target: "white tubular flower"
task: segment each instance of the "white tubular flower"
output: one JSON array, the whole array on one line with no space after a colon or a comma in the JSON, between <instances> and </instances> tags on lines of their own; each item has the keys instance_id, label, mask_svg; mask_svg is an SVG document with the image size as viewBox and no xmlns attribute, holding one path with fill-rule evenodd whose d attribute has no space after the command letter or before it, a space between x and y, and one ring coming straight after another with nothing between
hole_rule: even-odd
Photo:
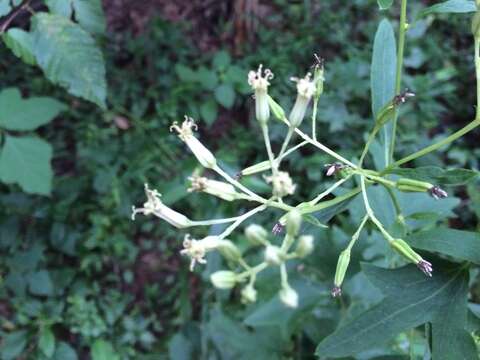
<instances>
[{"instance_id":1,"label":"white tubular flower","mask_svg":"<svg viewBox=\"0 0 480 360\"><path fill-rule=\"evenodd\" d=\"M189 256L191 258L190 269L192 272L196 263L204 264L207 262L205 258L206 253L215 249L220 245L221 241L217 236L208 236L203 239L199 240L191 239L189 234L187 234L184 239L183 244L184 249L180 251L180 254Z\"/></svg>"},{"instance_id":2,"label":"white tubular flower","mask_svg":"<svg viewBox=\"0 0 480 360\"><path fill-rule=\"evenodd\" d=\"M234 186L228 183L209 179L204 177L194 176L188 178L191 183L190 189L189 187L188 192L193 192L195 191L208 193L209 194L220 198L227 201L233 201L242 198L242 195L235 190Z\"/></svg>"},{"instance_id":3,"label":"white tubular flower","mask_svg":"<svg viewBox=\"0 0 480 360\"><path fill-rule=\"evenodd\" d=\"M202 166L206 168L213 169L216 165L216 160L214 156L193 134L192 129L197 130L198 128L193 119L186 116L185 115L185 119L180 128L177 122L173 123L170 128L170 131L177 131L179 138L184 142L185 142Z\"/></svg>"},{"instance_id":4,"label":"white tubular flower","mask_svg":"<svg viewBox=\"0 0 480 360\"><path fill-rule=\"evenodd\" d=\"M268 92L269 80L273 79L273 74L270 69L266 69L262 71L263 66L261 63L256 71L251 70L248 74L248 83L254 91L255 95L255 101L256 119L261 123L265 124L269 120L270 114L270 109L268 99L267 90Z\"/></svg>"},{"instance_id":5,"label":"white tubular flower","mask_svg":"<svg viewBox=\"0 0 480 360\"><path fill-rule=\"evenodd\" d=\"M283 286L279 293L280 300L287 306L293 308L299 307L298 306L298 300L299 300L297 292L287 284Z\"/></svg>"},{"instance_id":6,"label":"white tubular flower","mask_svg":"<svg viewBox=\"0 0 480 360\"><path fill-rule=\"evenodd\" d=\"M218 289L230 289L234 287L236 283L236 275L235 273L231 271L221 270L211 274L210 279L213 285Z\"/></svg>"},{"instance_id":7,"label":"white tubular flower","mask_svg":"<svg viewBox=\"0 0 480 360\"><path fill-rule=\"evenodd\" d=\"M290 123L292 127L298 127L303 120L310 100L316 91L316 87L314 81L310 80L312 74L308 73L305 77L301 79L295 78L291 78L291 80L297 83L297 97L294 105L290 113L289 118Z\"/></svg>"},{"instance_id":8,"label":"white tubular flower","mask_svg":"<svg viewBox=\"0 0 480 360\"><path fill-rule=\"evenodd\" d=\"M160 201L161 194L159 194L157 190L153 190L149 189L148 184L145 184L145 191L147 199L147 202L144 203L143 208L137 208L134 206L132 206L132 220L135 220L136 213L140 213L148 216L152 214L166 221L172 225L177 228L185 228L191 226L191 221L187 217L163 204L161 200Z\"/></svg>"},{"instance_id":9,"label":"white tubular flower","mask_svg":"<svg viewBox=\"0 0 480 360\"><path fill-rule=\"evenodd\" d=\"M265 178L268 183L272 183L273 189L273 195L277 197L283 197L287 195L291 195L295 192L296 186L293 182L290 176L287 172L280 171L276 174Z\"/></svg>"},{"instance_id":10,"label":"white tubular flower","mask_svg":"<svg viewBox=\"0 0 480 360\"><path fill-rule=\"evenodd\" d=\"M255 303L257 299L257 292L253 286L253 284L249 284L243 288L241 292L241 299L242 303L246 304L249 303Z\"/></svg>"}]
</instances>

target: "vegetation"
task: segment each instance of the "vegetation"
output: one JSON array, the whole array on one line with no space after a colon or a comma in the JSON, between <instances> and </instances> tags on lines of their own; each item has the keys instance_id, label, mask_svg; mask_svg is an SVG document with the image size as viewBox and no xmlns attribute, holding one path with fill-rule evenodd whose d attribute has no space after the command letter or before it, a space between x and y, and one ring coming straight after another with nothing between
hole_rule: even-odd
<instances>
[{"instance_id":1,"label":"vegetation","mask_svg":"<svg viewBox=\"0 0 480 360\"><path fill-rule=\"evenodd\" d=\"M232 34L237 14L230 16L213 3L209 12L222 15L215 22L216 47L199 48L193 23L152 19L142 35L108 29L100 0L0 0L0 130L0 204L0 359L298 359L321 358L382 359L477 359L480 327L478 267L480 263L478 149L477 144L479 91L474 77L480 78L478 3L466 0L427 2L402 0L302 2L273 1L246 18L254 24L254 39L232 42L216 33ZM193 251L196 240L216 235L213 246L204 257ZM297 100L297 87L308 97L306 113L289 111ZM200 130L192 136L181 128L184 115L194 118ZM145 202L143 184L149 184L149 200L132 223L132 206ZM207 219L226 219L190 229L180 229ZM257 71L259 63L272 70L274 78ZM291 83L290 78L310 71L311 77ZM259 87L253 76L264 77L271 85ZM280 225L286 225L281 236L270 233ZM169 127L176 121L181 139ZM166 221L150 216L153 209ZM161 211L172 208L182 216ZM190 258L197 260L191 273ZM288 155L278 160L283 148Z\"/></svg>"}]
</instances>

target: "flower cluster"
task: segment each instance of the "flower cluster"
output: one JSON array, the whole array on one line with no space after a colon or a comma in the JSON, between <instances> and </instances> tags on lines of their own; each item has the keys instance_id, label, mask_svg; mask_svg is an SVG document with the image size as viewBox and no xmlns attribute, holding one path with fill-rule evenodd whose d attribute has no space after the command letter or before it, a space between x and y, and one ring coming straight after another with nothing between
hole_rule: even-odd
<instances>
[{"instance_id":1,"label":"flower cluster","mask_svg":"<svg viewBox=\"0 0 480 360\"><path fill-rule=\"evenodd\" d=\"M436 199L446 198L447 193L438 186L422 181L406 178L392 179L383 173L362 168L362 163L372 139L381 127L390 121L397 107L415 95L408 90L394 97L381 112L375 122L375 127L357 165L316 140L316 116L317 102L323 91L324 77L323 61L317 55L312 74L308 73L302 78L291 78L296 84L296 100L288 116L282 107L267 93L274 73L260 65L256 71L249 71L247 80L254 93L256 119L261 128L267 156L264 161L247 167L233 177L220 167L214 155L193 133L198 128L193 119L186 116L182 124L173 123L170 130L178 132L178 137L184 142L202 166L221 178L220 180L198 175L191 176L188 191L205 193L229 202L246 201L257 206L242 214L229 218L194 221L164 204L159 193L145 185L146 201L141 209L133 207L132 219L138 214L153 215L162 219L179 229L200 226L229 224L220 234L207 236L199 240L192 238L189 234L185 235L180 253L190 259L190 270L194 270L196 264L205 264L207 253L217 250L224 258L232 270L220 270L211 275L211 281L218 289L230 289L238 285L242 287L240 294L243 303L255 302L257 298L255 283L258 274L269 267L279 267L280 277L278 296L286 306L297 307L299 302L299 295L288 282L287 261L306 257L314 251L314 238L307 234L302 234L301 225L304 217L348 199L361 193L364 199L365 215L348 245L339 255L331 296L341 296L341 287L349 267L351 250L365 225L370 221L389 243L392 249L414 264L428 276L432 276L432 265L413 250L404 240L393 238L378 219L369 204L366 188L374 183L388 188L390 195L395 191L428 193ZM283 199L295 193L296 186L292 178L282 165L282 159L306 145L311 145L333 157L335 162L325 165L325 175L335 182L311 200L291 206ZM277 220L271 234L258 224L252 223L244 228L244 235L252 247L263 248L263 259L259 264L251 265L236 245L226 238L248 219L270 207L283 211L283 215ZM269 136L269 121L271 114L288 128L280 151L274 152ZM240 182L244 177L269 172L263 176L264 181L271 186L271 197L265 198L254 192ZM361 190L352 190L337 199L321 201L354 176L361 184ZM308 135L300 129L313 98L312 135ZM290 142L296 136L302 138L301 142L289 148ZM283 233L283 241L278 240Z\"/></svg>"}]
</instances>

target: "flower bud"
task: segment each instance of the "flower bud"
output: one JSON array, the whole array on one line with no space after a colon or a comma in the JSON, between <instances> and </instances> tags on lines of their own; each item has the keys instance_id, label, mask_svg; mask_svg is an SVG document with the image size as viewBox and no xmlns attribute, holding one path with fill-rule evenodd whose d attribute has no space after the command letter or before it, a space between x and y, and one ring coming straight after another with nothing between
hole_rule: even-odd
<instances>
[{"instance_id":1,"label":"flower bud","mask_svg":"<svg viewBox=\"0 0 480 360\"><path fill-rule=\"evenodd\" d=\"M404 192L428 192L433 186L433 185L427 182L420 181L412 179L406 178L401 178L397 180L396 185L397 189Z\"/></svg>"},{"instance_id":2,"label":"flower bud","mask_svg":"<svg viewBox=\"0 0 480 360\"><path fill-rule=\"evenodd\" d=\"M253 286L253 284L249 284L243 288L241 292L241 299L242 303L246 304L248 303L252 303L256 302L257 298L257 292Z\"/></svg>"},{"instance_id":3,"label":"flower bud","mask_svg":"<svg viewBox=\"0 0 480 360\"><path fill-rule=\"evenodd\" d=\"M190 189L189 187L188 192L198 191L207 193L214 196L218 197L226 201L233 201L242 198L242 194L238 193L235 189L233 185L225 182L213 180L203 177L193 176L189 178L191 184Z\"/></svg>"},{"instance_id":4,"label":"flower bud","mask_svg":"<svg viewBox=\"0 0 480 360\"><path fill-rule=\"evenodd\" d=\"M262 124L266 124L269 119L270 115L270 110L267 91L270 84L268 80L271 80L273 77L273 73L268 69L262 70L263 65L259 65L257 71L250 71L248 75L248 83L254 91L255 95L255 101L256 119Z\"/></svg>"},{"instance_id":5,"label":"flower bud","mask_svg":"<svg viewBox=\"0 0 480 360\"><path fill-rule=\"evenodd\" d=\"M298 295L296 291L287 284L283 286L279 293L280 300L287 306L291 308L295 308L298 307Z\"/></svg>"},{"instance_id":6,"label":"flower bud","mask_svg":"<svg viewBox=\"0 0 480 360\"><path fill-rule=\"evenodd\" d=\"M191 226L191 221L187 217L163 204L161 200L160 201L161 194L159 194L157 190L150 190L147 183L145 186L145 191L147 199L147 202L144 203L143 208L135 208L135 206L132 206L132 220L134 220L137 213L141 213L145 215L149 215L152 214L166 221L172 225L177 228L185 228Z\"/></svg>"},{"instance_id":7,"label":"flower bud","mask_svg":"<svg viewBox=\"0 0 480 360\"><path fill-rule=\"evenodd\" d=\"M235 273L231 271L221 270L211 274L210 279L212 283L216 288L221 289L230 289L234 287L236 283L236 275Z\"/></svg>"},{"instance_id":8,"label":"flower bud","mask_svg":"<svg viewBox=\"0 0 480 360\"><path fill-rule=\"evenodd\" d=\"M432 277L432 264L425 260L408 245L404 240L400 239L395 239L389 243L395 251L411 262L417 265L418 268L428 276Z\"/></svg>"},{"instance_id":9,"label":"flower bud","mask_svg":"<svg viewBox=\"0 0 480 360\"><path fill-rule=\"evenodd\" d=\"M181 127L175 121L170 128L170 131L174 130L178 132L179 137L190 149L201 165L206 168L213 169L216 165L216 160L213 154L193 135L192 128L197 129L198 127L194 122L192 118L185 117L185 119Z\"/></svg>"},{"instance_id":10,"label":"flower bud","mask_svg":"<svg viewBox=\"0 0 480 360\"><path fill-rule=\"evenodd\" d=\"M279 265L283 263L283 254L280 248L276 246L272 245L267 245L265 249L264 257L266 262L271 265Z\"/></svg>"},{"instance_id":11,"label":"flower bud","mask_svg":"<svg viewBox=\"0 0 480 360\"><path fill-rule=\"evenodd\" d=\"M267 245L268 243L267 239L268 235L268 232L261 226L257 224L251 224L245 228L245 235L247 239L251 244L256 246L261 245Z\"/></svg>"},{"instance_id":12,"label":"flower bud","mask_svg":"<svg viewBox=\"0 0 480 360\"><path fill-rule=\"evenodd\" d=\"M274 100L269 95L268 99L270 108L276 118L281 121L286 120L285 112L281 106Z\"/></svg>"},{"instance_id":13,"label":"flower bud","mask_svg":"<svg viewBox=\"0 0 480 360\"><path fill-rule=\"evenodd\" d=\"M265 161L261 162L251 166L244 169L240 172L240 176L247 176L266 171L270 169L271 165L269 159Z\"/></svg>"},{"instance_id":14,"label":"flower bud","mask_svg":"<svg viewBox=\"0 0 480 360\"><path fill-rule=\"evenodd\" d=\"M296 209L292 209L287 215L286 222L286 226L287 234L292 237L295 237L298 233L300 229L302 221L302 218L301 213Z\"/></svg>"},{"instance_id":15,"label":"flower bud","mask_svg":"<svg viewBox=\"0 0 480 360\"><path fill-rule=\"evenodd\" d=\"M309 235L301 235L298 240L298 244L295 251L296 255L302 258L307 256L311 254L313 252L314 248L314 240L313 236Z\"/></svg>"},{"instance_id":16,"label":"flower bud","mask_svg":"<svg viewBox=\"0 0 480 360\"><path fill-rule=\"evenodd\" d=\"M310 80L311 75L309 72L303 79L291 78L291 80L297 82L297 97L294 105L290 113L289 117L290 125L295 128L300 126L304 118L309 102L311 98L315 93L316 89L314 82Z\"/></svg>"},{"instance_id":17,"label":"flower bud","mask_svg":"<svg viewBox=\"0 0 480 360\"><path fill-rule=\"evenodd\" d=\"M217 249L224 258L231 261L238 261L242 256L238 248L229 240L220 240Z\"/></svg>"},{"instance_id":18,"label":"flower bud","mask_svg":"<svg viewBox=\"0 0 480 360\"><path fill-rule=\"evenodd\" d=\"M343 282L349 265L350 259L350 249L348 248L340 253L337 264L335 276L334 281L334 288L331 295L335 297L341 295L341 286Z\"/></svg>"},{"instance_id":19,"label":"flower bud","mask_svg":"<svg viewBox=\"0 0 480 360\"><path fill-rule=\"evenodd\" d=\"M272 192L274 196L281 198L287 195L291 195L295 192L296 186L293 182L290 176L287 172L280 171L273 175L265 178L268 183L272 183L273 188Z\"/></svg>"},{"instance_id":20,"label":"flower bud","mask_svg":"<svg viewBox=\"0 0 480 360\"><path fill-rule=\"evenodd\" d=\"M316 59L316 63L314 69L314 82L316 89L314 96L317 100L322 94L324 89L324 80L325 82L324 73L324 68L323 63L324 63L323 59L319 58L315 55Z\"/></svg>"}]
</instances>

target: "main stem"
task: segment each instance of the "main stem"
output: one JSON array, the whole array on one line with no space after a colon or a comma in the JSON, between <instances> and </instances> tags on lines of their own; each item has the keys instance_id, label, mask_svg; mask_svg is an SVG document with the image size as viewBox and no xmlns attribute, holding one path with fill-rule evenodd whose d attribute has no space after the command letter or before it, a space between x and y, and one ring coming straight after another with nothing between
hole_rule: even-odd
<instances>
[{"instance_id":1,"label":"main stem","mask_svg":"<svg viewBox=\"0 0 480 360\"><path fill-rule=\"evenodd\" d=\"M405 34L407 26L406 20L407 4L407 0L402 0L401 7L398 42L397 57L396 79L395 84L395 95L399 95L401 88L401 84L403 64L404 51L405 43ZM389 157L387 165L393 160L393 156L395 145L397 127L398 113L398 109L396 109L393 121L392 135L390 144Z\"/></svg>"}]
</instances>

